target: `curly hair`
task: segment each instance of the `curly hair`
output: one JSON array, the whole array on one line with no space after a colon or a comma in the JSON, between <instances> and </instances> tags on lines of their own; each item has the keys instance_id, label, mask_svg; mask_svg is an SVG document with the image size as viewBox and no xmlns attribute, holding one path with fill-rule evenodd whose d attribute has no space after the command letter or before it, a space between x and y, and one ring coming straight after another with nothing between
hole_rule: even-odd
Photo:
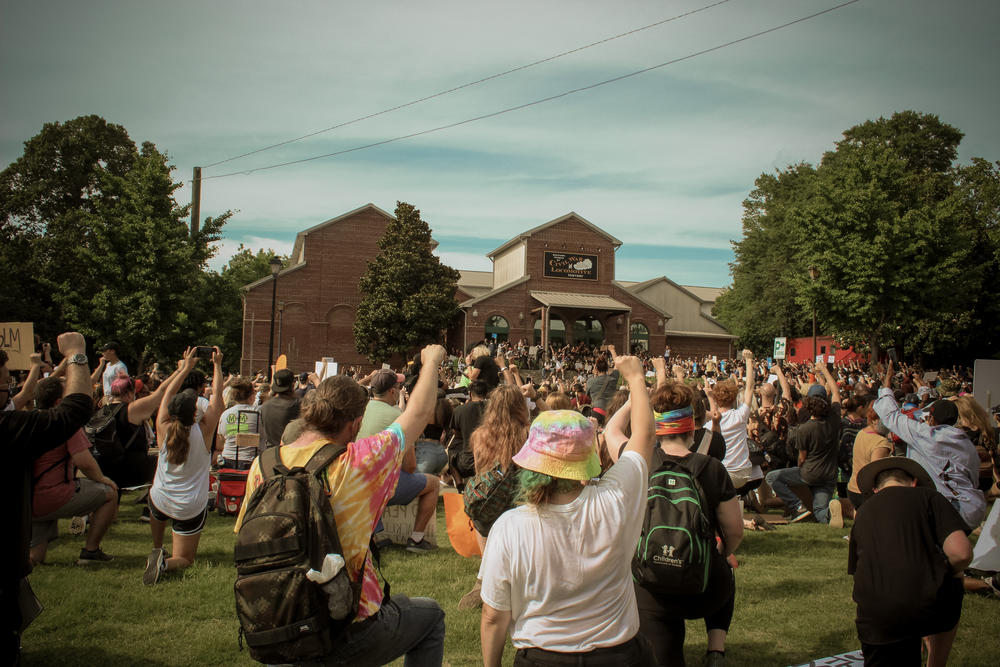
<instances>
[{"instance_id":1,"label":"curly hair","mask_svg":"<svg viewBox=\"0 0 1000 667\"><path fill-rule=\"evenodd\" d=\"M694 405L694 393L692 389L684 383L669 381L658 387L653 393L650 399L652 408L657 412L664 412L671 411Z\"/></svg>"},{"instance_id":2,"label":"curly hair","mask_svg":"<svg viewBox=\"0 0 1000 667\"><path fill-rule=\"evenodd\" d=\"M716 402L720 408L733 408L738 391L735 381L730 380L715 384L714 391L714 395Z\"/></svg>"},{"instance_id":3,"label":"curly hair","mask_svg":"<svg viewBox=\"0 0 1000 667\"><path fill-rule=\"evenodd\" d=\"M510 385L501 385L492 391L488 399L481 423L471 434L470 439L477 474L499 463L505 469L509 466L512 458L526 441L531 422L524 397L518 388Z\"/></svg>"},{"instance_id":4,"label":"curly hair","mask_svg":"<svg viewBox=\"0 0 1000 667\"><path fill-rule=\"evenodd\" d=\"M825 418L828 413L830 405L825 399L817 396L807 396L803 401L803 405L812 417L820 419Z\"/></svg>"}]
</instances>

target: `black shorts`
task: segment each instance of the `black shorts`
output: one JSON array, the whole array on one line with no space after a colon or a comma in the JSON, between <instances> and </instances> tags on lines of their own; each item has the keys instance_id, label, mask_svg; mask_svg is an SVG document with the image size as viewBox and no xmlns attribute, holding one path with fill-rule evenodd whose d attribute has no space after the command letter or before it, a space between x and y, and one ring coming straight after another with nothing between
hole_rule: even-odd
<instances>
[{"instance_id":1,"label":"black shorts","mask_svg":"<svg viewBox=\"0 0 1000 667\"><path fill-rule=\"evenodd\" d=\"M199 514L192 518L181 520L176 519L167 515L157 508L150 497L148 503L151 517L159 521L165 522L169 519L172 523L172 533L180 535L195 535L200 533L203 529L207 519L208 511L207 505Z\"/></svg>"}]
</instances>

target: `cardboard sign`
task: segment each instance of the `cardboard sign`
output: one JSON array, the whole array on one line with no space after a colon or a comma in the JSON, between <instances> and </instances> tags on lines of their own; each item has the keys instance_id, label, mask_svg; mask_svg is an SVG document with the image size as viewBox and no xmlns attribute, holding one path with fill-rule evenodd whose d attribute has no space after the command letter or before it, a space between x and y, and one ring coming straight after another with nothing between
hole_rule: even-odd
<instances>
[{"instance_id":1,"label":"cardboard sign","mask_svg":"<svg viewBox=\"0 0 1000 667\"><path fill-rule=\"evenodd\" d=\"M275 370L282 370L287 368L287 358L285 354L280 354L275 363Z\"/></svg>"},{"instance_id":2,"label":"cardboard sign","mask_svg":"<svg viewBox=\"0 0 1000 667\"><path fill-rule=\"evenodd\" d=\"M33 322L8 322L0 324L0 348L8 354L7 370L29 370L31 365L30 356L34 351L34 345Z\"/></svg>"},{"instance_id":3,"label":"cardboard sign","mask_svg":"<svg viewBox=\"0 0 1000 667\"><path fill-rule=\"evenodd\" d=\"M828 355L827 360L828 363L833 364L835 361L835 355Z\"/></svg>"},{"instance_id":4,"label":"cardboard sign","mask_svg":"<svg viewBox=\"0 0 1000 667\"><path fill-rule=\"evenodd\" d=\"M973 394L976 401L988 412L1000 402L1000 360L978 359L974 361Z\"/></svg>"},{"instance_id":5,"label":"cardboard sign","mask_svg":"<svg viewBox=\"0 0 1000 667\"><path fill-rule=\"evenodd\" d=\"M815 363L819 364L823 364L824 362L824 355L820 354L817 354L815 358Z\"/></svg>"}]
</instances>

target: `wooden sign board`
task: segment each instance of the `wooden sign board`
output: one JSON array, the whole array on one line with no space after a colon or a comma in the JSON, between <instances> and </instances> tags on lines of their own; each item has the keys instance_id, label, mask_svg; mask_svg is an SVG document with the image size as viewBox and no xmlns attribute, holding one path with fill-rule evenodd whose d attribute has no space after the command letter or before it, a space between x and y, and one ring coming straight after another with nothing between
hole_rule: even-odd
<instances>
[{"instance_id":1,"label":"wooden sign board","mask_svg":"<svg viewBox=\"0 0 1000 667\"><path fill-rule=\"evenodd\" d=\"M27 370L31 367L30 356L34 351L34 341L33 322L7 322L0 324L0 348L8 354L7 370Z\"/></svg>"}]
</instances>

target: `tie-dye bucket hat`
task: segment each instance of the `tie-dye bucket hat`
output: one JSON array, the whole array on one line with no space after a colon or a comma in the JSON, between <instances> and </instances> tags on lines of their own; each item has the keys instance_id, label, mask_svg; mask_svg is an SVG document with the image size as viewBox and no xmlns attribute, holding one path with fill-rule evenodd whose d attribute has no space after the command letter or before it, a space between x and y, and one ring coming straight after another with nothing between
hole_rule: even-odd
<instances>
[{"instance_id":1,"label":"tie-dye bucket hat","mask_svg":"<svg viewBox=\"0 0 1000 667\"><path fill-rule=\"evenodd\" d=\"M600 475L601 467L596 448L596 430L592 423L580 413L572 410L543 411L532 423L527 440L512 460L521 468L545 474L555 478L578 480L588 480Z\"/></svg>"}]
</instances>

